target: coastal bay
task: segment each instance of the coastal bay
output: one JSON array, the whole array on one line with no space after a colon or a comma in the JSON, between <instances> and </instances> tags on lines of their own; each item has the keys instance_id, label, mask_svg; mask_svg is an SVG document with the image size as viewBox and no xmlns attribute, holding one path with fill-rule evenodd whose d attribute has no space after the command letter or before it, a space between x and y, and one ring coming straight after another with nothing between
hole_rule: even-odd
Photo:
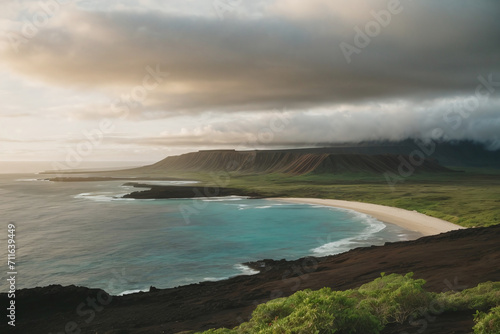
<instances>
[{"instance_id":1,"label":"coastal bay","mask_svg":"<svg viewBox=\"0 0 500 334\"><path fill-rule=\"evenodd\" d=\"M401 227L420 233L425 236L447 232L460 229L464 229L464 227L433 217L414 211L382 205L352 201L337 200L331 199L305 198L273 198L276 200L293 203L300 203L329 206L353 210L370 215L384 222L395 224Z\"/></svg>"}]
</instances>

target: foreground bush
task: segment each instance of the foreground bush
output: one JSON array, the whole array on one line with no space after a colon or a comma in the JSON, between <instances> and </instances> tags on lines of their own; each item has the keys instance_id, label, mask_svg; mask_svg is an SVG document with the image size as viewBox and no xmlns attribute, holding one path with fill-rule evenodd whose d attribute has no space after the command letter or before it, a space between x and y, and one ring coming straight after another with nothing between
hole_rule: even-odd
<instances>
[{"instance_id":1,"label":"foreground bush","mask_svg":"<svg viewBox=\"0 0 500 334\"><path fill-rule=\"evenodd\" d=\"M359 300L351 295L353 291L332 291L328 288L324 288L318 291L307 290L298 292L290 297L276 300L258 306L254 313L250 322L240 326L237 333L334 333L341 329L345 333L378 333L382 327L380 320L369 312L367 308L359 307Z\"/></svg>"},{"instance_id":2,"label":"foreground bush","mask_svg":"<svg viewBox=\"0 0 500 334\"><path fill-rule=\"evenodd\" d=\"M257 333L268 334L282 334L289 333L306 334L341 333L351 334L355 333L372 334L377 334L389 323L404 323L410 317L415 317L429 310L432 305L440 304L443 310L487 310L493 307L489 314L478 312L475 318L476 323L474 327L475 333L500 333L500 282L487 282L461 292L450 292L438 294L426 292L423 287L426 281L419 279L413 279L413 273L409 273L404 276L396 274L386 275L382 273L381 277L356 289L343 291L333 291L329 288L325 288L315 291L308 290L300 291L287 298L279 298L258 306L253 313L251 320L232 330L226 329L211 330L204 333L229 334Z\"/></svg>"},{"instance_id":3,"label":"foreground bush","mask_svg":"<svg viewBox=\"0 0 500 334\"><path fill-rule=\"evenodd\" d=\"M444 305L445 309L454 311L461 310L480 310L482 311L487 310L492 306L496 306L500 300L500 282L488 282L480 284L476 287L464 290L460 292L454 292L452 291L440 294L436 298L440 304Z\"/></svg>"},{"instance_id":4,"label":"foreground bush","mask_svg":"<svg viewBox=\"0 0 500 334\"><path fill-rule=\"evenodd\" d=\"M500 333L500 305L491 309L489 313L477 312L474 319L477 324L473 327L474 333L479 334L496 334Z\"/></svg>"},{"instance_id":5,"label":"foreground bush","mask_svg":"<svg viewBox=\"0 0 500 334\"><path fill-rule=\"evenodd\" d=\"M358 290L363 297L359 305L364 305L385 324L391 322L403 323L409 316L416 314L419 310L428 306L433 296L422 288L426 281L422 279L412 280L413 273L409 273L404 276L394 274L387 276L383 275L372 282L361 286Z\"/></svg>"}]
</instances>

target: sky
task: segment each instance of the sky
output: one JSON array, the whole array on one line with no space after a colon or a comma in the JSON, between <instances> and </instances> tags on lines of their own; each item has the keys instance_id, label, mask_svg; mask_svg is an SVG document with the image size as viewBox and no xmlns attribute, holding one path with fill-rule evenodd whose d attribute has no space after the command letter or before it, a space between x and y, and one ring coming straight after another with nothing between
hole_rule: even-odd
<instances>
[{"instance_id":1,"label":"sky","mask_svg":"<svg viewBox=\"0 0 500 334\"><path fill-rule=\"evenodd\" d=\"M59 0L0 0L0 161L65 161L69 168L91 161L156 161L168 156L197 150L226 148L249 149L322 146L372 140L399 140L409 138L431 140L471 140L480 142L490 149L500 149L500 3L496 0L400 0L327 0L139 0L135 1Z\"/></svg>"}]
</instances>

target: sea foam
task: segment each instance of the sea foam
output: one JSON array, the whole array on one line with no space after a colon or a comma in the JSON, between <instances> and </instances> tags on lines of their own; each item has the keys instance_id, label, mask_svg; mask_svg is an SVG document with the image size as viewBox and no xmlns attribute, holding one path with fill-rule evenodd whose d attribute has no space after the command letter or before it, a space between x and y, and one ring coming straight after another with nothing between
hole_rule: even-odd
<instances>
[{"instance_id":1,"label":"sea foam","mask_svg":"<svg viewBox=\"0 0 500 334\"><path fill-rule=\"evenodd\" d=\"M348 212L352 216L352 220L357 221L366 226L361 232L354 236L331 242L322 245L311 250L315 256L324 256L342 253L350 250L358 246L362 246L364 241L374 237L375 234L385 229L387 227L384 223L369 215L352 210L341 208L335 208L331 210Z\"/></svg>"}]
</instances>

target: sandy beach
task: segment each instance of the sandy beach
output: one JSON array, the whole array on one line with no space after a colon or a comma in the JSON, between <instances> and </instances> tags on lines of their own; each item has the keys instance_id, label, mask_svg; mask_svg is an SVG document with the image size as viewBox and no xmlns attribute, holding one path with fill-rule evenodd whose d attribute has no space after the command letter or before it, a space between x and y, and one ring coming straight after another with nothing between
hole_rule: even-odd
<instances>
[{"instance_id":1,"label":"sandy beach","mask_svg":"<svg viewBox=\"0 0 500 334\"><path fill-rule=\"evenodd\" d=\"M428 216L424 214L413 211L381 205L350 201L327 199L303 198L273 198L273 200L277 200L289 202L329 206L353 210L367 214L374 217L383 222L394 224L412 231L418 232L425 236L433 235L454 230L463 229L465 228L444 220Z\"/></svg>"}]
</instances>

